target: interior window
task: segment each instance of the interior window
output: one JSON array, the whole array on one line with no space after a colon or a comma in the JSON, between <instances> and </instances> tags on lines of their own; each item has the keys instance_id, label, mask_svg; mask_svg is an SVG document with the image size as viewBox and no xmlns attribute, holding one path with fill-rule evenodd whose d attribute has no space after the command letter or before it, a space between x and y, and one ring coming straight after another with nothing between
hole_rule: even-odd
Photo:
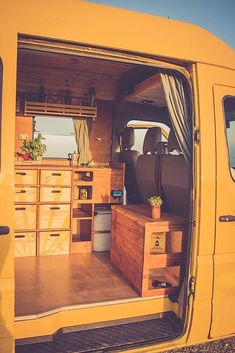
<instances>
[{"instance_id":1,"label":"interior window","mask_svg":"<svg viewBox=\"0 0 235 353\"><path fill-rule=\"evenodd\" d=\"M235 97L226 97L224 100L225 121L226 125L226 131L228 148L229 156L229 161L232 175L235 180L235 128Z\"/></svg>"},{"instance_id":2,"label":"interior window","mask_svg":"<svg viewBox=\"0 0 235 353\"><path fill-rule=\"evenodd\" d=\"M144 152L143 151L143 143L145 135L148 129L152 127L160 127L162 131L162 141L167 141L168 136L170 128L165 124L156 122L146 121L134 120L132 120L128 122L127 126L129 127L133 127L135 131L135 145L131 149L136 150L140 153Z\"/></svg>"},{"instance_id":3,"label":"interior window","mask_svg":"<svg viewBox=\"0 0 235 353\"><path fill-rule=\"evenodd\" d=\"M46 144L47 150L44 155L44 157L63 158L67 158L69 153L77 150L77 146L74 135L74 130L72 118L55 117L39 116L34 117L35 124L34 133L35 138L40 132L45 139L44 143Z\"/></svg>"}]
</instances>

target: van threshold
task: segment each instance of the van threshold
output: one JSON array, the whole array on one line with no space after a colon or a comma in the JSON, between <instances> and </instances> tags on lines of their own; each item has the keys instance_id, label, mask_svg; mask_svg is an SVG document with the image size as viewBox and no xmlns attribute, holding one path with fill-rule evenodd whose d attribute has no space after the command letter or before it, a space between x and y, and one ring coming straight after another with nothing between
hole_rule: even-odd
<instances>
[{"instance_id":1,"label":"van threshold","mask_svg":"<svg viewBox=\"0 0 235 353\"><path fill-rule=\"evenodd\" d=\"M162 317L158 318L135 322L85 330L75 331L77 332L69 332L61 330L54 335L50 341L30 344L30 340L23 340L25 344L20 340L16 341L16 353L71 353L80 353L97 352L101 353L113 352L119 350L131 348L137 346L141 346L175 338L181 333L181 324L172 311L167 313L164 313Z\"/></svg>"}]
</instances>

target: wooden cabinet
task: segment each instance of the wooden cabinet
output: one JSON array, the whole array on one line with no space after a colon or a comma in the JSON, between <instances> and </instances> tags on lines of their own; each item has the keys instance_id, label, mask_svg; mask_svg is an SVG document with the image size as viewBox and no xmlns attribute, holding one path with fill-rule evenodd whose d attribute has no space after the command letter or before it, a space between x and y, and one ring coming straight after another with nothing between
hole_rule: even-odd
<instances>
[{"instance_id":1,"label":"wooden cabinet","mask_svg":"<svg viewBox=\"0 0 235 353\"><path fill-rule=\"evenodd\" d=\"M78 253L91 252L92 248L94 213L95 204L106 204L122 203L123 179L124 171L122 165L111 167L91 167L87 168L81 167L71 167L41 166L32 166L20 166L16 168L15 173L15 253L19 256L52 255L69 253ZM113 190L120 190L121 194L116 197L111 194Z\"/></svg>"},{"instance_id":2,"label":"wooden cabinet","mask_svg":"<svg viewBox=\"0 0 235 353\"><path fill-rule=\"evenodd\" d=\"M32 165L30 168L15 169L15 252L16 256L23 256L48 255L60 253L69 253L70 238L71 202L71 178L72 174L71 170L45 169L38 167L34 169ZM41 230L50 231L49 235ZM56 244L58 245L58 251L55 250ZM63 244L62 250L60 247L61 241ZM57 233L60 229L62 232ZM65 233L62 231L68 231Z\"/></svg>"},{"instance_id":3,"label":"wooden cabinet","mask_svg":"<svg viewBox=\"0 0 235 353\"><path fill-rule=\"evenodd\" d=\"M183 272L185 261L185 247L186 219L168 214L163 214L159 220L154 220L150 217L151 213L151 208L147 205L130 205L126 206L112 206L112 227L111 260L114 264L134 286L139 294L144 297L160 295L164 295L172 291L177 290L182 282Z\"/></svg>"}]
</instances>

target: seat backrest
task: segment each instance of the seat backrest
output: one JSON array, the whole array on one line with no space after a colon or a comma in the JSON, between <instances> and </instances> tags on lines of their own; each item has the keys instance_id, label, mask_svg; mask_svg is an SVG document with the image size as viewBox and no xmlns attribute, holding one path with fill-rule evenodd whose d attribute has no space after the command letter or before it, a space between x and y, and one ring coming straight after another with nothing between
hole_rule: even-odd
<instances>
[{"instance_id":1,"label":"seat backrest","mask_svg":"<svg viewBox=\"0 0 235 353\"><path fill-rule=\"evenodd\" d=\"M137 179L138 184L143 203L147 203L148 198L158 194L159 177L158 174L159 157L157 154L157 146L160 141L161 143L161 137L162 135L160 127L154 127L147 130L144 140L143 147L143 154L138 157L137 163L136 167Z\"/></svg>"},{"instance_id":2,"label":"seat backrest","mask_svg":"<svg viewBox=\"0 0 235 353\"><path fill-rule=\"evenodd\" d=\"M168 154L162 155L161 175L161 179L162 197L165 202L165 206L167 207L167 211L173 214L185 217L189 216L190 204L190 171L182 154L170 154L175 150L180 151L180 148L175 136L173 130L171 130L169 135L168 144Z\"/></svg>"},{"instance_id":3,"label":"seat backrest","mask_svg":"<svg viewBox=\"0 0 235 353\"><path fill-rule=\"evenodd\" d=\"M119 155L119 161L125 163L125 185L127 197L127 202L130 204L141 203L141 200L136 177L136 165L139 154L139 152L131 149L135 143L135 133L133 127L126 127L123 132L122 136L121 147L121 151Z\"/></svg>"}]
</instances>

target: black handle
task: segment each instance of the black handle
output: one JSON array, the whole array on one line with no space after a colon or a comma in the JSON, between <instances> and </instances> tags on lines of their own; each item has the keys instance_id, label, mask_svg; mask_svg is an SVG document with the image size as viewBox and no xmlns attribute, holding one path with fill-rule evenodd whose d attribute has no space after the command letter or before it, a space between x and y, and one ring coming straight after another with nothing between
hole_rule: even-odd
<instances>
[{"instance_id":1,"label":"black handle","mask_svg":"<svg viewBox=\"0 0 235 353\"><path fill-rule=\"evenodd\" d=\"M61 176L61 173L52 173L52 176Z\"/></svg>"},{"instance_id":2,"label":"black handle","mask_svg":"<svg viewBox=\"0 0 235 353\"><path fill-rule=\"evenodd\" d=\"M60 207L50 207L50 210L60 210Z\"/></svg>"},{"instance_id":3,"label":"black handle","mask_svg":"<svg viewBox=\"0 0 235 353\"><path fill-rule=\"evenodd\" d=\"M10 228L7 226L0 226L0 235L8 235L10 232Z\"/></svg>"},{"instance_id":4,"label":"black handle","mask_svg":"<svg viewBox=\"0 0 235 353\"><path fill-rule=\"evenodd\" d=\"M51 193L61 193L61 190L52 190Z\"/></svg>"},{"instance_id":5,"label":"black handle","mask_svg":"<svg viewBox=\"0 0 235 353\"><path fill-rule=\"evenodd\" d=\"M15 238L25 238L27 236L23 235L15 235Z\"/></svg>"},{"instance_id":6,"label":"black handle","mask_svg":"<svg viewBox=\"0 0 235 353\"><path fill-rule=\"evenodd\" d=\"M15 211L22 211L27 209L24 207L17 207L16 206Z\"/></svg>"},{"instance_id":7,"label":"black handle","mask_svg":"<svg viewBox=\"0 0 235 353\"><path fill-rule=\"evenodd\" d=\"M20 175L25 176L26 174L26 172L16 172L16 175Z\"/></svg>"},{"instance_id":8,"label":"black handle","mask_svg":"<svg viewBox=\"0 0 235 353\"><path fill-rule=\"evenodd\" d=\"M17 190L15 191L17 195L18 194L26 193L26 190Z\"/></svg>"},{"instance_id":9,"label":"black handle","mask_svg":"<svg viewBox=\"0 0 235 353\"><path fill-rule=\"evenodd\" d=\"M219 217L219 221L222 222L235 222L235 216L233 215L223 215Z\"/></svg>"},{"instance_id":10,"label":"black handle","mask_svg":"<svg viewBox=\"0 0 235 353\"><path fill-rule=\"evenodd\" d=\"M50 237L59 237L61 235L58 233L54 233L50 234Z\"/></svg>"}]
</instances>

